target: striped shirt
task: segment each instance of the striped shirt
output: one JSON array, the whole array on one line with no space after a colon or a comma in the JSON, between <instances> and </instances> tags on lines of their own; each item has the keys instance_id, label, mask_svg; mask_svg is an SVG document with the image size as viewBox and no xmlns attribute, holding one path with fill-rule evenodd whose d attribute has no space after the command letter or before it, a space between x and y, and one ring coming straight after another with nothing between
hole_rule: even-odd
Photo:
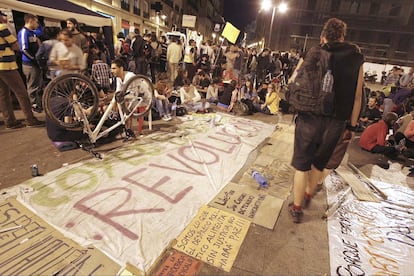
<instances>
[{"instance_id":1,"label":"striped shirt","mask_svg":"<svg viewBox=\"0 0 414 276\"><path fill-rule=\"evenodd\" d=\"M7 25L3 24L0 23L0 71L10 70L14 70L18 69L18 66L17 66L15 54L11 47L11 45L17 41L16 37L13 36L10 32L7 27Z\"/></svg>"}]
</instances>

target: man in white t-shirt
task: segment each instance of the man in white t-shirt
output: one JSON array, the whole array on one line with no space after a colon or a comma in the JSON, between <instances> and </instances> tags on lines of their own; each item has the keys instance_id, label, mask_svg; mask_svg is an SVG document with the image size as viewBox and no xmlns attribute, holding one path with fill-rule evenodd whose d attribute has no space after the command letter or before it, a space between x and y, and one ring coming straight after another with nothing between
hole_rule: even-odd
<instances>
[{"instance_id":1,"label":"man in white t-shirt","mask_svg":"<svg viewBox=\"0 0 414 276\"><path fill-rule=\"evenodd\" d=\"M86 68L86 64L84 59L82 50L75 44L73 43L72 34L68 29L61 30L60 38L60 42L56 43L53 47L50 54L49 59L51 65L57 66L57 75L62 74L75 73L85 69Z\"/></svg>"},{"instance_id":2,"label":"man in white t-shirt","mask_svg":"<svg viewBox=\"0 0 414 276\"><path fill-rule=\"evenodd\" d=\"M118 58L117 58L112 61L111 66L111 72L114 77L116 77L116 92L121 92L124 87L124 86L128 81L130 79L135 76L135 74L131 72L125 70L126 66L126 65L122 59ZM132 121L130 117L125 125L126 129L130 130L132 125ZM134 133L130 133L131 136Z\"/></svg>"},{"instance_id":3,"label":"man in white t-shirt","mask_svg":"<svg viewBox=\"0 0 414 276\"><path fill-rule=\"evenodd\" d=\"M135 74L131 72L125 70L125 65L122 59L117 58L112 61L111 66L111 72L114 77L116 77L116 92L118 92L122 90L124 84L131 78L135 76Z\"/></svg>"}]
</instances>

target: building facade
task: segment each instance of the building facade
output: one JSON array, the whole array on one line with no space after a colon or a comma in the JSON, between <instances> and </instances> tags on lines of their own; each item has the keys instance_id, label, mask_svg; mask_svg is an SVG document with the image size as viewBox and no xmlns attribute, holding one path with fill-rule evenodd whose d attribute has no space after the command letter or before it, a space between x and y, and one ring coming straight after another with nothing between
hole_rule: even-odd
<instances>
[{"instance_id":1,"label":"building facade","mask_svg":"<svg viewBox=\"0 0 414 276\"><path fill-rule=\"evenodd\" d=\"M366 61L385 64L397 64L405 66L414 66L414 1L409 0L288 0L289 9L286 14L275 14L272 33L272 41L266 43L271 49L284 51L293 48L301 50L318 44L320 35L324 22L331 17L336 17L345 21L349 27L346 40L358 44L365 56ZM270 18L269 13L262 13L257 17L258 22L257 26L269 26ZM262 28L257 30L260 40L261 36L266 39L269 29Z\"/></svg>"},{"instance_id":2,"label":"building facade","mask_svg":"<svg viewBox=\"0 0 414 276\"><path fill-rule=\"evenodd\" d=\"M223 4L223 0L207 0L203 1L197 0L184 0L184 14L194 15L197 16L195 28L194 29L204 36L204 40L211 40L218 39L219 33L214 31L215 25L218 24L221 26L225 23L222 17L224 5ZM217 33L217 34L213 36L213 33Z\"/></svg>"},{"instance_id":3,"label":"building facade","mask_svg":"<svg viewBox=\"0 0 414 276\"><path fill-rule=\"evenodd\" d=\"M122 32L126 35L135 28L139 28L141 33L155 33L159 36L173 30L182 30L182 22L183 14L193 15L197 17L195 29L206 37L211 37L216 19L223 11L223 5L221 0L208 0L204 1L196 0L85 0L70 0L72 2L109 17L113 18L114 33Z\"/></svg>"}]
</instances>

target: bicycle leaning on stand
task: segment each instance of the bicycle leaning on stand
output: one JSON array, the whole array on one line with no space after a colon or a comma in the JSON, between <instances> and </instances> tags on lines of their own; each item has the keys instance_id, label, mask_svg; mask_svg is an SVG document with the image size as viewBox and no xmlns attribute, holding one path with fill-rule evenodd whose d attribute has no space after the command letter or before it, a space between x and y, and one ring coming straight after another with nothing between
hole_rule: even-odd
<instances>
[{"instance_id":1,"label":"bicycle leaning on stand","mask_svg":"<svg viewBox=\"0 0 414 276\"><path fill-rule=\"evenodd\" d=\"M132 117L140 117L148 113L151 108L153 101L153 93L154 89L150 80L146 77L141 75L137 75L128 80L125 84L123 90L115 93L99 120L93 128L89 122L97 116L99 108L99 95L98 90L93 82L87 77L81 74L65 74L54 79L49 83L44 92L43 99L43 106L46 114L50 120L59 126L68 130L71 130L82 127L84 133L88 134L90 144L94 145L98 139L106 136L113 130L122 125L127 136L131 134L131 130L128 131L125 126L128 119ZM119 120L114 124L108 128L104 129L104 122L115 112L119 115ZM88 150L100 159L100 155Z\"/></svg>"}]
</instances>

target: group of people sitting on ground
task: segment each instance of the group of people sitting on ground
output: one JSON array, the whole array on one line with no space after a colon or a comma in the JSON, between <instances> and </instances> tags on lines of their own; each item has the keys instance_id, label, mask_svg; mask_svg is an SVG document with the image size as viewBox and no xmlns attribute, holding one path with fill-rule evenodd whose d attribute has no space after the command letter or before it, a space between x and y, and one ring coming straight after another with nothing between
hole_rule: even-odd
<instances>
[{"instance_id":1,"label":"group of people sitting on ground","mask_svg":"<svg viewBox=\"0 0 414 276\"><path fill-rule=\"evenodd\" d=\"M381 91L372 92L366 87L368 98L367 106L361 113L358 124L357 131L362 132L359 143L362 149L366 150L373 153L380 153L392 158L398 157L399 153L411 158L414 154L414 139L413 135L414 125L410 122L414 114L414 68L411 68L408 73L402 74L401 68L395 67L391 71L385 83L386 87ZM388 94L383 92L390 88Z\"/></svg>"},{"instance_id":2,"label":"group of people sitting on ground","mask_svg":"<svg viewBox=\"0 0 414 276\"><path fill-rule=\"evenodd\" d=\"M206 72L199 70L191 80L186 69L181 69L172 84L165 73L158 75L158 80L155 85L155 98L156 108L155 112L158 113L160 118L166 121L171 120L172 108L182 108L186 111L184 114L192 112L204 113L209 112L216 106L218 111L231 112L237 115L246 115L261 112L265 114L273 115L279 113L279 105L281 101L280 92L280 86L276 83L263 83L257 90L254 86L252 80L245 78L240 79L236 78L218 77L212 79Z\"/></svg>"}]
</instances>

